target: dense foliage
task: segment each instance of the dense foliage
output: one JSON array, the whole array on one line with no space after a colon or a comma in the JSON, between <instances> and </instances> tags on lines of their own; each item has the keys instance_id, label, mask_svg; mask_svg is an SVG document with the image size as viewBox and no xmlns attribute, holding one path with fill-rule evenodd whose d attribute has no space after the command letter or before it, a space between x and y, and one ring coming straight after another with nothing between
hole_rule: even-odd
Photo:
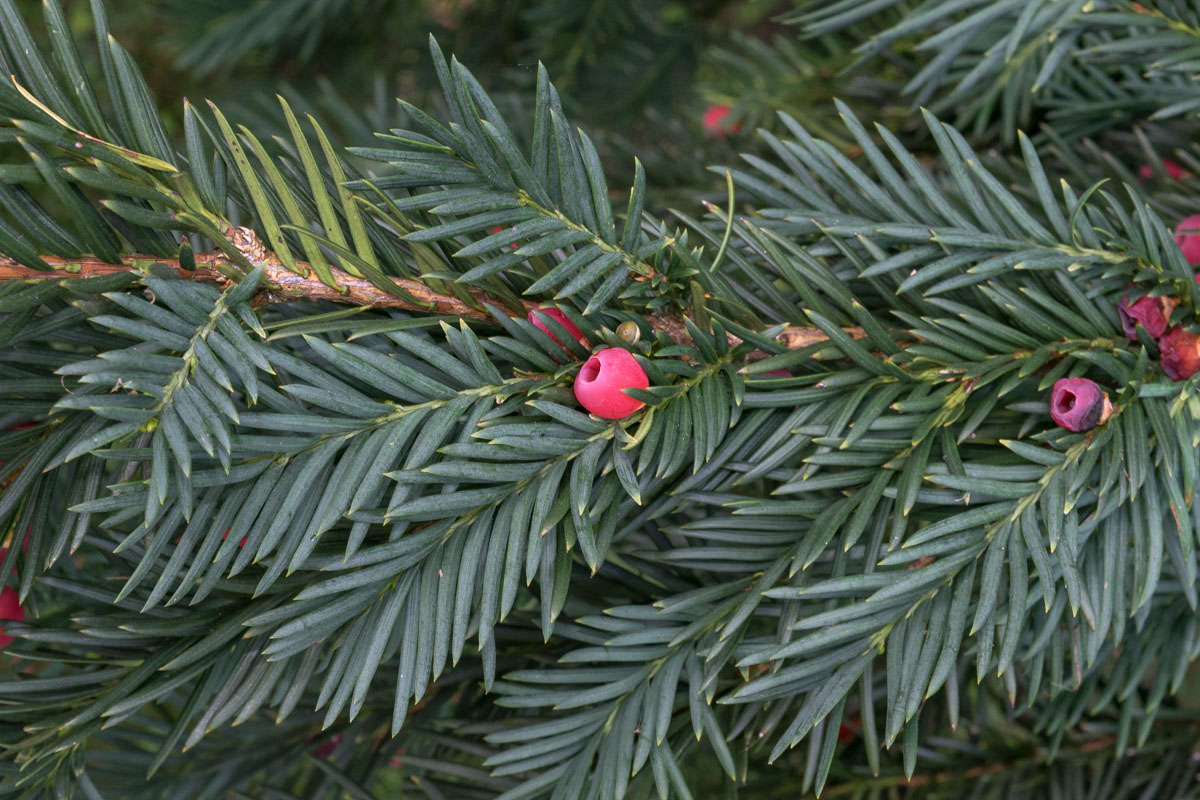
<instances>
[{"instance_id":1,"label":"dense foliage","mask_svg":"<svg viewBox=\"0 0 1200 800\"><path fill-rule=\"evenodd\" d=\"M948 0L811 3L281 0L277 2L161 1L165 31L140 26L134 56L118 42L129 11L89 7L1 0L0 183L0 572L0 648L0 797L583 798L962 797L1195 797L1196 687L1200 445L1200 285L1176 223L1197 210L1200 6L1184 0ZM603 347L647 383L594 404L579 392L578 374ZM214 103L163 85L171 63Z\"/></svg>"}]
</instances>

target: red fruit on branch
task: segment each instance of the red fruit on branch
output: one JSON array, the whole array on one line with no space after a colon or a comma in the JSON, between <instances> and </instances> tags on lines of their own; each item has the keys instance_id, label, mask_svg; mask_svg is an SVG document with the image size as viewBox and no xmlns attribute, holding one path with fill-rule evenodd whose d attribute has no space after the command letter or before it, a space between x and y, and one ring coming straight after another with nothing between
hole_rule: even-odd
<instances>
[{"instance_id":1,"label":"red fruit on branch","mask_svg":"<svg viewBox=\"0 0 1200 800\"><path fill-rule=\"evenodd\" d=\"M1167 376L1176 381L1187 379L1200 370L1200 337L1180 327L1176 326L1168 331L1158 342L1162 367Z\"/></svg>"},{"instance_id":2,"label":"red fruit on branch","mask_svg":"<svg viewBox=\"0 0 1200 800\"><path fill-rule=\"evenodd\" d=\"M5 587L0 593L0 620L7 620L24 621L25 617L24 610L19 601L18 593L11 587ZM14 640L12 636L5 635L2 628L0 628L0 649L6 647Z\"/></svg>"},{"instance_id":3,"label":"red fruit on branch","mask_svg":"<svg viewBox=\"0 0 1200 800\"><path fill-rule=\"evenodd\" d=\"M553 307L539 307L529 312L528 319L533 325L546 334L558 344L566 349L565 345L560 341L546 322L545 318L552 319L560 325L583 346L587 347L588 343L584 334L560 309Z\"/></svg>"},{"instance_id":4,"label":"red fruit on branch","mask_svg":"<svg viewBox=\"0 0 1200 800\"><path fill-rule=\"evenodd\" d=\"M1050 408L1051 417L1057 425L1073 432L1086 431L1106 421L1112 413L1112 406L1107 395L1095 382L1085 378L1064 378L1056 381L1052 389Z\"/></svg>"},{"instance_id":5,"label":"red fruit on branch","mask_svg":"<svg viewBox=\"0 0 1200 800\"><path fill-rule=\"evenodd\" d=\"M1137 340L1137 328L1139 323L1152 338L1158 339L1168 328L1170 313L1179 302L1173 298L1144 296L1132 302L1127 294L1119 301L1117 308L1123 329L1127 337L1135 341Z\"/></svg>"},{"instance_id":6,"label":"red fruit on branch","mask_svg":"<svg viewBox=\"0 0 1200 800\"><path fill-rule=\"evenodd\" d=\"M607 348L596 353L584 364L575 380L574 392L581 405L596 416L608 419L621 419L643 407L644 403L624 393L624 389L635 388L645 389L649 387L649 381L645 372L630 352L621 348Z\"/></svg>"},{"instance_id":7,"label":"red fruit on branch","mask_svg":"<svg viewBox=\"0 0 1200 800\"><path fill-rule=\"evenodd\" d=\"M1175 242L1180 247L1187 262L1192 266L1200 265L1200 213L1185 218L1177 225L1174 235Z\"/></svg>"},{"instance_id":8,"label":"red fruit on branch","mask_svg":"<svg viewBox=\"0 0 1200 800\"><path fill-rule=\"evenodd\" d=\"M740 121L727 124L726 120L732 112L732 108L724 104L715 104L709 106L705 111L702 117L702 128L705 136L709 138L725 138L729 133L738 134L741 129Z\"/></svg>"},{"instance_id":9,"label":"red fruit on branch","mask_svg":"<svg viewBox=\"0 0 1200 800\"><path fill-rule=\"evenodd\" d=\"M1163 158L1161 162L1163 168L1171 180L1179 180L1185 178L1190 177L1190 173L1181 165L1169 158ZM1154 174L1153 168L1148 164L1144 164L1139 169L1138 175L1144 179L1150 179Z\"/></svg>"}]
</instances>

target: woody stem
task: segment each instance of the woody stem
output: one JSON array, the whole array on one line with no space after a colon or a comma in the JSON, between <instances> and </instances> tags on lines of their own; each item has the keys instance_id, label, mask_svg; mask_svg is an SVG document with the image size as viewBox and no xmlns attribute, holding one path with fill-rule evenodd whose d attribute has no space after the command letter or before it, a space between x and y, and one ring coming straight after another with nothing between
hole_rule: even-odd
<instances>
[{"instance_id":1,"label":"woody stem","mask_svg":"<svg viewBox=\"0 0 1200 800\"><path fill-rule=\"evenodd\" d=\"M335 267L331 267L336 288L319 280L307 263L296 262L297 271L288 270L272 255L258 263L265 271L264 289L255 300L261 305L301 299L314 300L377 308L392 308L476 319L491 319L484 304L490 304L513 316L526 314L538 304L522 300L522 309L518 310L474 287L466 289L474 303L455 296L435 291L417 278L389 277L399 292L393 293ZM187 280L224 285L229 280L223 272L238 269L227 255L219 250L194 255L196 270L185 268L176 260L131 254L118 265L91 257L67 258L45 256L41 259L52 269L42 270L25 266L0 255L0 282L86 278L128 272L154 264L172 270ZM816 327L789 326L776 338L789 349L798 349L825 341L829 338ZM681 316L657 313L647 317L650 325L681 344L692 341ZM843 330L854 339L866 336L862 328L850 327Z\"/></svg>"}]
</instances>

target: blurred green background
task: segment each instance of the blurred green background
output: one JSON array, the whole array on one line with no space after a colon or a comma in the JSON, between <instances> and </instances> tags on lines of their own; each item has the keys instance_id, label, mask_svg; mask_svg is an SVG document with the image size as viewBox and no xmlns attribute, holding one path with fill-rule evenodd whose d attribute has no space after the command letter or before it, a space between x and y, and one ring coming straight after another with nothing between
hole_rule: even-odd
<instances>
[{"instance_id":1,"label":"blurred green background","mask_svg":"<svg viewBox=\"0 0 1200 800\"><path fill-rule=\"evenodd\" d=\"M430 33L469 67L504 107L531 106L538 60L545 63L562 97L568 117L591 134L615 183L628 186L634 154L646 165L653 205L695 208L698 193L723 193L723 180L706 165L732 162L736 153L755 149L754 129L775 126L778 109L800 117L816 134L838 135L825 125L833 97L868 96L877 119L890 89L877 73L869 78L838 79L838 64L850 64L849 46L840 40L800 41L794 28L780 21L797 4L775 0L244 0L139 0L108 4L109 28L142 68L173 133L178 134L183 98L213 100L230 116L263 133L283 125L274 93L284 94L294 106L314 114L343 145L371 144L372 133L401 124L396 96L435 112L439 104L426 41ZM88 58L98 66L89 0L65 0L64 5ZM704 134L703 111L715 103L732 106L724 135ZM29 20L40 18L40 0L17 0ZM512 114L517 124L528 115Z\"/></svg>"}]
</instances>

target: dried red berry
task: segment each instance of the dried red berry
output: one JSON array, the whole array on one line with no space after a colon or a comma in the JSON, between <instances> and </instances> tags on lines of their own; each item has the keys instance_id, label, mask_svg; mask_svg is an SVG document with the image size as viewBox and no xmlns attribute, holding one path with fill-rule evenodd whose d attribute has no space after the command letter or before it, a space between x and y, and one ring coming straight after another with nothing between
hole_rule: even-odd
<instances>
[{"instance_id":1,"label":"dried red berry","mask_svg":"<svg viewBox=\"0 0 1200 800\"><path fill-rule=\"evenodd\" d=\"M1178 225L1175 230L1174 238L1177 244L1181 249L1187 262L1192 266L1200 265L1200 213L1183 219Z\"/></svg>"},{"instance_id":2,"label":"dried red berry","mask_svg":"<svg viewBox=\"0 0 1200 800\"><path fill-rule=\"evenodd\" d=\"M572 336L584 346L588 346L587 339L583 333L560 309L553 307L539 307L529 312L528 319L533 325L545 333L552 339L561 346L566 347L555 335L552 330L541 317L552 319L563 327Z\"/></svg>"},{"instance_id":3,"label":"dried red berry","mask_svg":"<svg viewBox=\"0 0 1200 800\"><path fill-rule=\"evenodd\" d=\"M1070 431L1077 432L1088 430L1106 421L1111 413L1112 407L1108 397L1095 382L1085 378L1064 378L1056 381L1052 389L1050 407L1051 417L1056 424Z\"/></svg>"},{"instance_id":4,"label":"dried red berry","mask_svg":"<svg viewBox=\"0 0 1200 800\"><path fill-rule=\"evenodd\" d=\"M18 593L11 587L4 587L0 594L0 620L7 620L24 621L25 617L24 610L19 601ZM14 639L10 636L4 634L0 628L0 648L7 647Z\"/></svg>"},{"instance_id":5,"label":"dried red berry","mask_svg":"<svg viewBox=\"0 0 1200 800\"><path fill-rule=\"evenodd\" d=\"M705 111L702 118L702 127L705 136L709 138L724 138L731 133L736 134L741 131L741 122L725 123L732 112L732 108L724 104L715 104L709 106Z\"/></svg>"},{"instance_id":6,"label":"dried red berry","mask_svg":"<svg viewBox=\"0 0 1200 800\"><path fill-rule=\"evenodd\" d=\"M621 348L608 348L598 351L585 362L575 380L574 392L581 405L591 413L606 419L621 419L640 409L645 404L624 393L623 389L636 388L645 389L649 387L649 381L645 372L630 352Z\"/></svg>"},{"instance_id":7,"label":"dried red berry","mask_svg":"<svg viewBox=\"0 0 1200 800\"><path fill-rule=\"evenodd\" d=\"M1161 163L1170 180L1179 180L1185 178L1190 177L1190 173L1181 165L1169 158L1163 158ZM1143 164L1139 170L1139 176L1144 179L1148 179L1154 176L1154 171L1150 164Z\"/></svg>"},{"instance_id":8,"label":"dried red berry","mask_svg":"<svg viewBox=\"0 0 1200 800\"><path fill-rule=\"evenodd\" d=\"M1180 327L1176 326L1168 331L1158 342L1162 367L1167 376L1176 381L1187 379L1200 370L1200 337Z\"/></svg>"},{"instance_id":9,"label":"dried red berry","mask_svg":"<svg viewBox=\"0 0 1200 800\"><path fill-rule=\"evenodd\" d=\"M1167 330L1171 311L1179 302L1173 298L1144 296L1132 302L1127 294L1119 301L1117 308L1123 329L1127 337L1135 341L1137 340L1137 328L1139 323L1152 338L1157 339Z\"/></svg>"}]
</instances>

